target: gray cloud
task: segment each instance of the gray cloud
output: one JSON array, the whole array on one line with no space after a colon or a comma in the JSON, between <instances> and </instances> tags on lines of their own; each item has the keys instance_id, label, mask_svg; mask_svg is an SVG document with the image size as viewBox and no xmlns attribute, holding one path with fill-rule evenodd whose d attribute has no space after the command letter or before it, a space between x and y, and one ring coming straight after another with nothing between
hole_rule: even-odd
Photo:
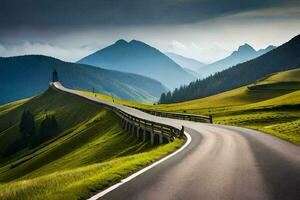
<instances>
[{"instance_id":1,"label":"gray cloud","mask_svg":"<svg viewBox=\"0 0 300 200\"><path fill-rule=\"evenodd\" d=\"M53 0L49 1L41 0L1 0L0 5L0 29L23 27L41 28L58 27L104 26L129 25L174 24L191 23L227 15L256 9L281 6L295 2L291 0L243 0L186 0L96 0Z\"/></svg>"},{"instance_id":2,"label":"gray cloud","mask_svg":"<svg viewBox=\"0 0 300 200\"><path fill-rule=\"evenodd\" d=\"M42 0L0 0L0 56L9 56L27 54L44 54L70 61L75 61L90 53L113 43L122 37L127 40L136 39L141 40L163 51L170 51L207 62L211 62L227 55L243 43L249 43L258 49L263 48L270 44L279 45L300 33L300 0L161 0L63 0L54 0L50 1Z\"/></svg>"}]
</instances>

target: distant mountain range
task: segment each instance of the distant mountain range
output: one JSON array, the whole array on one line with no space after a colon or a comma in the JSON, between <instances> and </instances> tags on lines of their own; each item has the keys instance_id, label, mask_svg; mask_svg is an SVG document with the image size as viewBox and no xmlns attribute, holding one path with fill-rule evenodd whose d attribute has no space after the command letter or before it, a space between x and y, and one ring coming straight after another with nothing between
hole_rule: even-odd
<instances>
[{"instance_id":1,"label":"distant mountain range","mask_svg":"<svg viewBox=\"0 0 300 200\"><path fill-rule=\"evenodd\" d=\"M87 64L104 68L114 70L139 74L158 80L170 89L173 89L181 85L186 84L196 79L193 75L189 73L167 56L158 50L142 42L134 40L128 42L124 40L120 40L115 43L90 55L87 56L78 61L78 63Z\"/></svg>"},{"instance_id":2,"label":"distant mountain range","mask_svg":"<svg viewBox=\"0 0 300 200\"><path fill-rule=\"evenodd\" d=\"M271 45L264 49L261 49L257 51L252 47L248 44L244 44L238 48L239 49L235 51L230 55L222 59L210 64L206 64L194 59L188 58L174 53L168 52L165 54L169 57L175 62L181 66L189 73L197 77L202 79L214 74L214 73L222 71L231 67L237 64L245 62L260 56L272 50L277 47Z\"/></svg>"},{"instance_id":3,"label":"distant mountain range","mask_svg":"<svg viewBox=\"0 0 300 200\"><path fill-rule=\"evenodd\" d=\"M300 68L300 34L286 43L270 51L274 47L271 47L259 52L262 55L257 58L251 60L234 66L221 72L219 72L207 78L193 82L188 85L174 91L172 94L162 95L163 99L161 98L161 103L169 103L180 102L205 97L236 88L252 83L270 74L277 72L296 68ZM240 52L245 52L245 54L249 54L254 51L252 49L249 45L243 45L238 51L233 53L232 56L236 55ZM264 51L269 51L268 54Z\"/></svg>"},{"instance_id":4,"label":"distant mountain range","mask_svg":"<svg viewBox=\"0 0 300 200\"><path fill-rule=\"evenodd\" d=\"M261 49L257 51L252 47L248 44L244 44L237 49L239 50L234 51L232 54L225 58L215 62L207 65L203 67L199 68L197 72L199 73L201 77L208 77L209 75L213 75L214 73L222 71L240 63L242 63L258 57L276 48L276 47L271 45L264 49Z\"/></svg>"},{"instance_id":5,"label":"distant mountain range","mask_svg":"<svg viewBox=\"0 0 300 200\"><path fill-rule=\"evenodd\" d=\"M194 59L184 57L174 53L168 53L164 54L158 50L142 42L134 40L127 42L124 40L120 40L115 43L88 56L78 61L78 63L70 63L49 57L33 55L29 56L21 56L5 58L0 58L0 65L2 85L0 87L0 104L32 96L46 89L50 80L52 70L56 68L59 72L63 84L74 89L90 90L93 88L98 92L128 100L144 102L153 102L157 100L162 92L187 84L197 79L206 77L216 72L221 71L239 63L255 58L266 53L275 48L274 46L270 46L265 49L255 51L250 45L246 44L241 46L229 56L212 64L206 65ZM90 66L94 65L98 67Z\"/></svg>"},{"instance_id":6,"label":"distant mountain range","mask_svg":"<svg viewBox=\"0 0 300 200\"><path fill-rule=\"evenodd\" d=\"M185 57L175 53L170 52L166 52L165 54L174 61L182 67L183 67L183 69L197 77L201 77L199 73L199 72L206 64L194 59Z\"/></svg>"},{"instance_id":7,"label":"distant mountain range","mask_svg":"<svg viewBox=\"0 0 300 200\"><path fill-rule=\"evenodd\" d=\"M67 87L83 90L87 90L91 91L93 87L98 92L124 99L143 102L152 102L156 101L162 92L166 91L166 87L159 82L153 79L144 76L133 74L109 70L103 69L96 67L80 64L64 62L60 60L46 56L34 55L28 56L21 56L4 58L0 56L0 77L1 81L0 90L0 104L2 104L21 99L33 96L45 90L51 80L52 70L57 69L59 76L59 80Z\"/></svg>"}]
</instances>

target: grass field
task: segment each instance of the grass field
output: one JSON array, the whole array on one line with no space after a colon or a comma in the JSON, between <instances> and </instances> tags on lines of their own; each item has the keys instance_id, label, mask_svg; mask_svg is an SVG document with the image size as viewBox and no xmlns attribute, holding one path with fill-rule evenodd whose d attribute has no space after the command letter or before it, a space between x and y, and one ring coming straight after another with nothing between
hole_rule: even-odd
<instances>
[{"instance_id":1,"label":"grass field","mask_svg":"<svg viewBox=\"0 0 300 200\"><path fill-rule=\"evenodd\" d=\"M289 141L299 145L300 143L300 69L296 69L273 74L250 85L208 97L180 103L172 104L151 105L134 103L116 99L113 100L118 103L142 108L178 112L183 112L197 114L212 115L215 123L247 127L257 129ZM108 100L112 100L111 98L97 94L97 97ZM91 92L86 94L93 95Z\"/></svg>"},{"instance_id":2,"label":"grass field","mask_svg":"<svg viewBox=\"0 0 300 200\"><path fill-rule=\"evenodd\" d=\"M50 89L44 93L35 97L5 105L0 107L0 154L4 152L5 148L21 136L18 127L21 115L24 110L30 110L35 116L37 128L46 114L55 114L58 122L60 132L58 136L47 141L33 149L26 148L11 156L0 158L0 199L82 199L88 197L94 191L100 190L112 184L148 164L168 154L181 146L184 141L178 139L169 144L156 147L152 147L147 143L143 143L130 134L123 131L120 126L116 115L98 105L84 101L80 99L56 92ZM246 127L257 129L276 136L294 143L300 145L300 70L296 69L271 75L253 84L213 96L177 104L159 105L141 104L112 98L104 95L87 92L82 92L105 100L136 107L161 110L213 115L214 123Z\"/></svg>"},{"instance_id":3,"label":"grass field","mask_svg":"<svg viewBox=\"0 0 300 200\"><path fill-rule=\"evenodd\" d=\"M21 116L23 110L29 110L34 114L37 128L46 114L55 114L58 122L59 130L59 135L41 144L37 147L33 149L26 148L10 156L6 157L1 156L0 161L0 199L82 199L88 197L93 191L100 190L110 185L136 171L154 161L168 154L181 146L184 141L178 139L171 143L152 148L147 142L141 142L134 136L122 130L119 124L119 118L113 113L105 109L100 106L69 95L59 93L50 89L44 93L33 98L13 103L0 107L0 144L1 148L0 153L4 152L6 147L22 136L18 128Z\"/></svg>"}]
</instances>

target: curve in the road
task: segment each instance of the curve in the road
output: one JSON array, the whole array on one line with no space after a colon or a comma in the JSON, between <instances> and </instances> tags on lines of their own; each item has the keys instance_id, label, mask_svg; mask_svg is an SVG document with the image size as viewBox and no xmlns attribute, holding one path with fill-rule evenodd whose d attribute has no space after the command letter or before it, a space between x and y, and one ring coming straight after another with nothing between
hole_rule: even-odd
<instances>
[{"instance_id":1,"label":"curve in the road","mask_svg":"<svg viewBox=\"0 0 300 200\"><path fill-rule=\"evenodd\" d=\"M175 155L152 167L152 168L121 185L102 196L100 199L141 199L146 200L167 199L239 199L277 199L300 200L300 148L297 146L273 136L249 129L211 124L205 124L187 121L157 117L142 112L125 106L117 105L122 107L126 111L144 117L174 126L181 127L182 125L186 127L185 131L191 135L191 142L182 150ZM74 95L75 90L64 89ZM62 90L63 86L55 85L56 88Z\"/></svg>"}]
</instances>

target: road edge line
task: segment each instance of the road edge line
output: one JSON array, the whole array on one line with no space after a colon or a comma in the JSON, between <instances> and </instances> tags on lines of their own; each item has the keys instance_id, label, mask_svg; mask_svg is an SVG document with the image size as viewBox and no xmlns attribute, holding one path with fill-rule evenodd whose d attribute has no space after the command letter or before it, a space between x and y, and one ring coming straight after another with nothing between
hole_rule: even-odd
<instances>
[{"instance_id":1,"label":"road edge line","mask_svg":"<svg viewBox=\"0 0 300 200\"><path fill-rule=\"evenodd\" d=\"M117 183L100 192L93 196L87 199L88 200L96 200L102 197L108 193L116 189L122 185L128 182L138 176L144 173L154 167L165 161L170 158L174 156L185 149L190 143L192 139L191 138L190 134L186 132L184 132L185 135L187 139L184 145L182 146L174 152L166 156L159 160L144 168L125 178L121 180Z\"/></svg>"}]
</instances>

